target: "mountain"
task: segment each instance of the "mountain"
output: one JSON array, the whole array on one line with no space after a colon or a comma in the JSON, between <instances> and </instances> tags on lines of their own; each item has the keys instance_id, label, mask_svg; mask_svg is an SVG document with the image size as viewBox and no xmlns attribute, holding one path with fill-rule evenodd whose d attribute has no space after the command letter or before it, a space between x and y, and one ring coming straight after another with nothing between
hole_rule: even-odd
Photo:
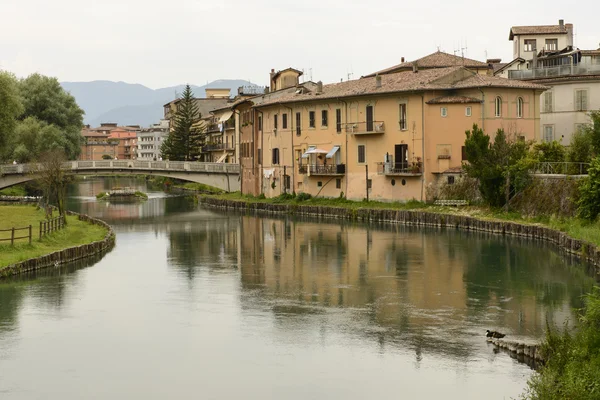
<instances>
[{"instance_id":1,"label":"mountain","mask_svg":"<svg viewBox=\"0 0 600 400\"><path fill-rule=\"evenodd\" d=\"M94 81L90 82L61 82L62 87L73 95L79 105L86 113L84 117L84 123L94 126L99 126L101 122L115 122L121 125L135 125L148 126L159 121L163 116L163 105L176 98L177 94L181 94L186 85L180 85L158 89L151 89L142 85L122 82L102 81ZM191 85L195 97L205 97L205 88L230 88L232 96L236 94L239 86L256 86L252 83L244 80L218 80L203 86L197 86Z\"/></svg>"}]
</instances>

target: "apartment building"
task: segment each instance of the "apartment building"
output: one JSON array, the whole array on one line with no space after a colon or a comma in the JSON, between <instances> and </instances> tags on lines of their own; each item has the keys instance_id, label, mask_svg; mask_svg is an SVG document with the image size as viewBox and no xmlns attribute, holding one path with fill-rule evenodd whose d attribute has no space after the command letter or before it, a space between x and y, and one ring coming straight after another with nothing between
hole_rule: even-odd
<instances>
[{"instance_id":1,"label":"apartment building","mask_svg":"<svg viewBox=\"0 0 600 400\"><path fill-rule=\"evenodd\" d=\"M495 75L544 85L549 88L539 99L541 107L541 123L536 140L551 141L556 140L567 145L571 142L572 135L584 124L590 123L589 110L600 110L600 49L592 50L582 50L574 47L573 25L560 19L558 25L530 26L516 26L511 28L509 38L513 43L513 53L514 59L495 71Z\"/></svg>"},{"instance_id":2,"label":"apartment building","mask_svg":"<svg viewBox=\"0 0 600 400\"><path fill-rule=\"evenodd\" d=\"M213 88L205 90L206 94L206 98L195 98L194 100L198 110L198 114L196 117L198 120L209 115L211 111L224 107L225 107L230 100L230 89ZM177 111L181 100L178 98L168 103L163 106L164 112L164 120L169 121L169 130L173 130L173 118Z\"/></svg>"},{"instance_id":3,"label":"apartment building","mask_svg":"<svg viewBox=\"0 0 600 400\"><path fill-rule=\"evenodd\" d=\"M81 160L94 160L113 159L118 158L123 159L127 159L135 158L135 138L136 132L140 129L139 125L120 126L116 123L101 123L100 127L92 128L88 125L83 128L82 133L82 137L81 152L79 158ZM121 138L127 137L131 138L132 136L134 140L129 139L125 142L121 142Z\"/></svg>"},{"instance_id":4,"label":"apartment building","mask_svg":"<svg viewBox=\"0 0 600 400\"><path fill-rule=\"evenodd\" d=\"M129 129L125 128L118 128L111 131L109 138L110 139L118 140L117 150L117 154L116 159L121 160L129 160L137 158L137 146L138 148L137 137L138 131L136 130Z\"/></svg>"},{"instance_id":5,"label":"apartment building","mask_svg":"<svg viewBox=\"0 0 600 400\"><path fill-rule=\"evenodd\" d=\"M162 119L161 122L157 124L153 124L150 128L142 129L137 133L137 160L152 161L161 159L161 148L162 144L168 135L168 121Z\"/></svg>"},{"instance_id":6,"label":"apartment building","mask_svg":"<svg viewBox=\"0 0 600 400\"><path fill-rule=\"evenodd\" d=\"M446 175L462 165L465 133L475 122L490 134L500 129L530 140L539 130L539 96L546 88L538 84L499 78L460 66L420 70L417 63L408 71L392 73L327 85L306 82L250 99L234 108L241 114L242 132L241 138L242 192L252 194L263 193L269 198L285 192L306 192L314 196L337 197L341 195L354 200L366 198L385 201L426 200L426 186L441 179L451 179Z\"/></svg>"}]
</instances>

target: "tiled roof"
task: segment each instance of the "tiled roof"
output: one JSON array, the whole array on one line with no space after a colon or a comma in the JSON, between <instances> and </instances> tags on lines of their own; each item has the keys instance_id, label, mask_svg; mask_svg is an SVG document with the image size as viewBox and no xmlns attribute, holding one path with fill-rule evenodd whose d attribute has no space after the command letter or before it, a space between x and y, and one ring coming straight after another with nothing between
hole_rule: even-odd
<instances>
[{"instance_id":1,"label":"tiled roof","mask_svg":"<svg viewBox=\"0 0 600 400\"><path fill-rule=\"evenodd\" d=\"M362 96L366 95L387 94L407 92L421 92L431 90L445 90L490 87L515 88L542 90L546 90L546 87L525 81L513 80L474 73L462 67L451 67L449 68L439 68L420 71L416 73L412 72L402 72L380 76L381 86L377 88L375 77L324 85L321 94L313 90L307 93L289 92L281 96L271 98L263 96L259 96L253 100L256 107L281 103L287 103Z\"/></svg>"},{"instance_id":2,"label":"tiled roof","mask_svg":"<svg viewBox=\"0 0 600 400\"><path fill-rule=\"evenodd\" d=\"M365 76L366 77L371 77L378 74L380 75L398 72L405 70L412 70L414 62L416 62L419 69L442 68L456 66L463 66L469 68L484 69L489 68L488 64L483 62L462 57L439 51L436 52L414 61L406 62L393 66Z\"/></svg>"},{"instance_id":3,"label":"tiled roof","mask_svg":"<svg viewBox=\"0 0 600 400\"><path fill-rule=\"evenodd\" d=\"M596 49L598 50L581 50L581 54L584 55L600 55L600 49Z\"/></svg>"},{"instance_id":4,"label":"tiled roof","mask_svg":"<svg viewBox=\"0 0 600 400\"><path fill-rule=\"evenodd\" d=\"M442 96L430 100L425 103L430 104L444 104L457 103L461 104L474 103L480 103L483 101L480 99L464 96Z\"/></svg>"},{"instance_id":5,"label":"tiled roof","mask_svg":"<svg viewBox=\"0 0 600 400\"><path fill-rule=\"evenodd\" d=\"M492 66L494 72L496 72L506 66L509 63L493 63Z\"/></svg>"},{"instance_id":6,"label":"tiled roof","mask_svg":"<svg viewBox=\"0 0 600 400\"><path fill-rule=\"evenodd\" d=\"M513 40L514 35L533 35L556 34L567 34L566 24L561 27L561 25L539 25L537 26L513 26L510 31L509 40Z\"/></svg>"}]
</instances>

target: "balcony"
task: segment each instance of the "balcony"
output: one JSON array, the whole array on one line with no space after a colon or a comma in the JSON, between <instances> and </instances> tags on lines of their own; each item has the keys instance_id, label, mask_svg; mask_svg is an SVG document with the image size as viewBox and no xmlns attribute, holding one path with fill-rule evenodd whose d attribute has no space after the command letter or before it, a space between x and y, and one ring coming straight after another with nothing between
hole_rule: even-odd
<instances>
[{"instance_id":1,"label":"balcony","mask_svg":"<svg viewBox=\"0 0 600 400\"><path fill-rule=\"evenodd\" d=\"M379 175L392 176L403 176L407 177L414 176L422 176L422 161L410 163L409 162L395 163L387 163L383 162L377 163L377 172Z\"/></svg>"},{"instance_id":2,"label":"balcony","mask_svg":"<svg viewBox=\"0 0 600 400\"><path fill-rule=\"evenodd\" d=\"M234 150L234 145L230 143L221 143L217 144L209 144L202 147L202 151L204 152L221 151L230 150Z\"/></svg>"},{"instance_id":3,"label":"balcony","mask_svg":"<svg viewBox=\"0 0 600 400\"><path fill-rule=\"evenodd\" d=\"M346 171L346 167L345 164L333 164L329 165L317 164L300 164L298 167L299 174L305 174L317 176L322 176L327 175L332 176L341 175L345 175Z\"/></svg>"},{"instance_id":4,"label":"balcony","mask_svg":"<svg viewBox=\"0 0 600 400\"><path fill-rule=\"evenodd\" d=\"M368 135L381 134L385 133L385 125L383 121L371 121L369 122L361 122L347 123L345 127L346 132L355 135Z\"/></svg>"},{"instance_id":5,"label":"balcony","mask_svg":"<svg viewBox=\"0 0 600 400\"><path fill-rule=\"evenodd\" d=\"M600 64L578 64L576 65L564 65L552 67L539 68L533 69L508 71L509 75L508 74L509 79L516 79L520 80L529 79L540 79L564 76L593 75L600 74Z\"/></svg>"}]
</instances>

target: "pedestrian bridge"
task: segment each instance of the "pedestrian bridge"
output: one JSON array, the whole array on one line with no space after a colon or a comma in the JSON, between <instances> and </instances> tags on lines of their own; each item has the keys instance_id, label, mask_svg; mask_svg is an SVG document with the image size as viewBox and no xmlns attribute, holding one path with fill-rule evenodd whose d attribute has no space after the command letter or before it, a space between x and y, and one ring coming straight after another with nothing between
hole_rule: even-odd
<instances>
[{"instance_id":1,"label":"pedestrian bridge","mask_svg":"<svg viewBox=\"0 0 600 400\"><path fill-rule=\"evenodd\" d=\"M63 165L65 169L76 175L109 175L114 174L153 175L166 177L204 184L221 189L228 192L240 191L239 164L172 161L107 160L101 161L67 161ZM12 165L0 165L0 189L37 179L36 172L40 167L36 164L16 164Z\"/></svg>"}]
</instances>

